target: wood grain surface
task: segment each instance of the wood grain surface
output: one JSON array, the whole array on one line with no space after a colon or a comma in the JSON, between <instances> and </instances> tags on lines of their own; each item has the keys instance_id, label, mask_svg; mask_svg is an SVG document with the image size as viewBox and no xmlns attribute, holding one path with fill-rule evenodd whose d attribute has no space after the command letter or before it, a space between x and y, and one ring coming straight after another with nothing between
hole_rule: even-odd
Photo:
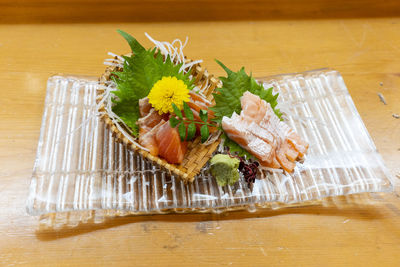
<instances>
[{"instance_id":1,"label":"wood grain surface","mask_svg":"<svg viewBox=\"0 0 400 267\"><path fill-rule=\"evenodd\" d=\"M400 16L400 6L397 0L378 1L374 0L195 0L115 0L111 1L107 0L0 0L0 23L53 23L112 22L146 22L197 21L246 20L309 19L375 17Z\"/></svg>"},{"instance_id":2,"label":"wood grain surface","mask_svg":"<svg viewBox=\"0 0 400 267\"><path fill-rule=\"evenodd\" d=\"M216 22L205 21L191 22L82 24L77 22L60 24L0 24L0 250L0 265L53 266L101 266L105 265L196 266L217 265L232 266L400 266L400 199L394 194L375 194L325 200L321 206L259 211L255 213L237 212L223 214L169 215L112 218L101 224L83 223L73 228L44 231L38 228L38 218L27 215L25 205L38 140L44 101L46 81L50 75L59 73L70 74L100 75L105 67L101 64L108 51L123 53L128 51L128 46L114 31L119 28L131 33L146 46L151 45L142 32L146 31L159 40L190 37L185 53L192 59L202 58L206 67L213 73L221 75L222 71L213 60L217 57L235 70L243 65L257 77L282 73L296 72L325 67L331 67L341 72L362 118L393 176L400 174L400 119L393 118L392 114L400 114L400 18L374 18L315 20L224 21ZM387 106L380 101L376 93L382 93L386 99Z\"/></svg>"}]
</instances>

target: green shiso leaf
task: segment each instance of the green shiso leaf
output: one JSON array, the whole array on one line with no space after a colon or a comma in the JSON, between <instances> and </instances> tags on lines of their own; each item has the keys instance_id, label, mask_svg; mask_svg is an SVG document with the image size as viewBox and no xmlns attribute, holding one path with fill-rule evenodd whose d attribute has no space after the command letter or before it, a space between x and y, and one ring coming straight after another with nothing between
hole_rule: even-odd
<instances>
[{"instance_id":1,"label":"green shiso leaf","mask_svg":"<svg viewBox=\"0 0 400 267\"><path fill-rule=\"evenodd\" d=\"M157 52L156 48L146 50L136 39L124 31L117 30L126 40L131 48L133 54L130 56L122 56L125 60L122 71L117 71L113 72L113 79L117 86L117 89L114 93L116 97L113 101L115 105L113 110L125 123L131 129L134 136L138 135L138 128L137 121L140 117L138 101L147 96L155 83L163 77L171 76L181 80L191 89L194 87L193 81L189 78L190 72L185 73L179 71L183 63L179 64L174 64L168 55L164 60L163 54Z\"/></svg>"},{"instance_id":2,"label":"green shiso leaf","mask_svg":"<svg viewBox=\"0 0 400 267\"><path fill-rule=\"evenodd\" d=\"M227 77L219 77L223 84L221 88L217 88L215 93L213 94L216 103L214 107L210 107L215 113L215 122L221 123L223 116L231 117L234 112L240 115L241 109L240 97L247 91L259 96L262 99L269 103L278 117L281 118L282 114L276 107L277 103L278 93L274 95L273 92L273 88L265 89L263 85L258 83L252 76L247 75L243 66L238 72L234 72L228 68L222 63L217 60L215 61L224 69L227 74ZM229 147L231 153L235 153L240 156L246 156L249 158L254 158L253 156L224 134L222 137L225 140L224 145Z\"/></svg>"},{"instance_id":3,"label":"green shiso leaf","mask_svg":"<svg viewBox=\"0 0 400 267\"><path fill-rule=\"evenodd\" d=\"M138 105L130 105L131 101L125 99L122 101L120 101L116 103L113 107L113 112L117 114L123 121L126 125L132 129L133 134L137 135L138 127L136 123L139 118L140 118L139 107Z\"/></svg>"}]
</instances>

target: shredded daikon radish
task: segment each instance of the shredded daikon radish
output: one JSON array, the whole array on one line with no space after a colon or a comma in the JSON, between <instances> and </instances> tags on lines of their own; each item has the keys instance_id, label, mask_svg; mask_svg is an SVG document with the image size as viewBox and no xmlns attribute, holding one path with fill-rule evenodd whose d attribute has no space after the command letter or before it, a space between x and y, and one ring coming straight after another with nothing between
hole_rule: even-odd
<instances>
[{"instance_id":1,"label":"shredded daikon radish","mask_svg":"<svg viewBox=\"0 0 400 267\"><path fill-rule=\"evenodd\" d=\"M114 56L114 60L116 58L122 62L126 61L125 60L124 58L114 53L110 52L108 52L108 55L112 56L113 58Z\"/></svg>"},{"instance_id":2,"label":"shredded daikon radish","mask_svg":"<svg viewBox=\"0 0 400 267\"><path fill-rule=\"evenodd\" d=\"M222 133L222 131L219 131L215 132L213 134L209 135L209 137L205 143L202 144L204 145L208 145L213 143L218 140L219 137Z\"/></svg>"},{"instance_id":3,"label":"shredded daikon radish","mask_svg":"<svg viewBox=\"0 0 400 267\"><path fill-rule=\"evenodd\" d=\"M220 153L227 152L225 151L225 147L224 145L225 139L222 139L217 149L218 152Z\"/></svg>"},{"instance_id":4,"label":"shredded daikon radish","mask_svg":"<svg viewBox=\"0 0 400 267\"><path fill-rule=\"evenodd\" d=\"M102 63L105 65L111 66L115 67L119 67L121 68L124 66L121 64L113 62L108 62L106 61Z\"/></svg>"},{"instance_id":5,"label":"shredded daikon radish","mask_svg":"<svg viewBox=\"0 0 400 267\"><path fill-rule=\"evenodd\" d=\"M184 55L183 50L186 45L188 41L188 37L187 37L185 42L183 45L181 40L177 39L175 39L172 43L166 42L161 42L154 39L147 33L145 33L146 37L155 45L164 56L168 56L170 57L172 61L174 61L174 59L177 64L183 63L182 67L181 67L180 71L188 72L191 68L194 65L203 62L202 60L198 60L190 62L186 62L185 56ZM175 44L179 44L176 47Z\"/></svg>"}]
</instances>

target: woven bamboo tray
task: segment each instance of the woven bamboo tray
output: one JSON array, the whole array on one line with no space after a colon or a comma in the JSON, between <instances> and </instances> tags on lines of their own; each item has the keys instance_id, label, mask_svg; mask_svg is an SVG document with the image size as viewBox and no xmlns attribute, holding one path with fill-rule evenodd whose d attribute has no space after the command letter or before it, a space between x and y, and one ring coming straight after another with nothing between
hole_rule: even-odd
<instances>
[{"instance_id":1,"label":"woven bamboo tray","mask_svg":"<svg viewBox=\"0 0 400 267\"><path fill-rule=\"evenodd\" d=\"M168 170L173 174L177 175L186 182L192 182L196 176L211 157L213 153L217 148L220 142L220 138L216 141L208 145L202 145L200 136L188 143L188 148L183 161L180 165L170 164L165 160L156 156L151 155L150 153L142 149L130 141L116 126L107 114L103 104L98 111L104 113L103 118L108 128L112 131L114 136L121 142L127 145L127 147L136 151L142 155L143 157L148 159ZM207 89L203 92L209 101L213 102L212 94L215 88L221 86L220 81L207 72L207 70L201 67L199 63L192 67L191 71L194 79L194 84L197 86L208 84ZM105 72L101 77L99 81L103 85L110 80L110 75L115 69L115 67L108 67ZM100 90L96 93L100 96L104 94L104 90Z\"/></svg>"}]
</instances>

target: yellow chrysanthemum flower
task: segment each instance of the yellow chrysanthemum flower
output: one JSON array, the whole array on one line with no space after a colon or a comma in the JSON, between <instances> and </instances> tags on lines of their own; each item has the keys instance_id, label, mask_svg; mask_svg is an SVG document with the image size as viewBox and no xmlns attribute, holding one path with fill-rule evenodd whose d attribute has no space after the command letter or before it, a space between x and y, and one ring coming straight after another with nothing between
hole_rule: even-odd
<instances>
[{"instance_id":1,"label":"yellow chrysanthemum flower","mask_svg":"<svg viewBox=\"0 0 400 267\"><path fill-rule=\"evenodd\" d=\"M153 86L148 96L149 102L153 107L156 110L161 114L170 112L171 114L173 111L172 102L180 109L184 108L183 107L183 102L189 102L189 90L186 84L181 80L174 77L162 77L162 79L156 82Z\"/></svg>"}]
</instances>

